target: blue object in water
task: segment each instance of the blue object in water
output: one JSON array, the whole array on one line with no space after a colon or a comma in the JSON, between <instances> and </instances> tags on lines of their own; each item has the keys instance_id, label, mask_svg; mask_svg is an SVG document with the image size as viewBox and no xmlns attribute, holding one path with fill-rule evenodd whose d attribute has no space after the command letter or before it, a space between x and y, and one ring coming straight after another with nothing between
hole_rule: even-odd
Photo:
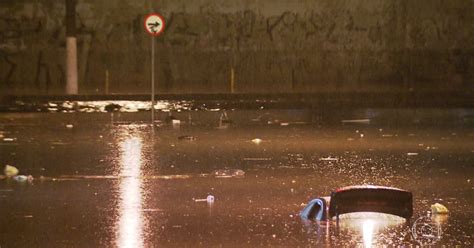
<instances>
[{"instance_id":1,"label":"blue object in water","mask_svg":"<svg viewBox=\"0 0 474 248\"><path fill-rule=\"evenodd\" d=\"M317 198L310 201L305 208L301 211L300 216L305 219L312 220L324 221L327 220L327 203L326 199L322 198Z\"/></svg>"}]
</instances>

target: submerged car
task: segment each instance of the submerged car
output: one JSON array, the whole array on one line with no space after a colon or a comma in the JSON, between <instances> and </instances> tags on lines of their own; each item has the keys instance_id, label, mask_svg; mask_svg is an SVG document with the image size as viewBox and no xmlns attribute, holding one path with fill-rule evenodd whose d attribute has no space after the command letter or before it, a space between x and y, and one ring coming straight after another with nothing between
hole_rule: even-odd
<instances>
[{"instance_id":1,"label":"submerged car","mask_svg":"<svg viewBox=\"0 0 474 248\"><path fill-rule=\"evenodd\" d=\"M413 197L411 192L397 188L380 186L349 186L333 191L330 197L321 197L311 200L301 212L300 215L302 219L322 221L332 220L335 216L338 221L340 215L344 214L362 212L371 212L395 215L409 220L413 214Z\"/></svg>"}]
</instances>

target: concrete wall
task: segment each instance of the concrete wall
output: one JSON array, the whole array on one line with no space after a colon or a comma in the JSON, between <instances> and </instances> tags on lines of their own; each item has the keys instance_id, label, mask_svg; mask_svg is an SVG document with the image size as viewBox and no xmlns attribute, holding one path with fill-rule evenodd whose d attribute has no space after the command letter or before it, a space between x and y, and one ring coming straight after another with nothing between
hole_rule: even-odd
<instances>
[{"instance_id":1,"label":"concrete wall","mask_svg":"<svg viewBox=\"0 0 474 248\"><path fill-rule=\"evenodd\" d=\"M109 1L77 0L78 53L79 54L80 93L104 93L105 76L108 71L111 93L149 93L150 67L150 38L143 29L143 19L149 12L160 12L167 20L166 32L156 40L157 54L156 70L159 93L210 93L229 92L230 70L235 67L235 87L237 92L295 92L346 91L474 90L474 0L266 0L115 0ZM0 88L2 93L63 93L65 86L65 1L35 0L0 0Z\"/></svg>"}]
</instances>

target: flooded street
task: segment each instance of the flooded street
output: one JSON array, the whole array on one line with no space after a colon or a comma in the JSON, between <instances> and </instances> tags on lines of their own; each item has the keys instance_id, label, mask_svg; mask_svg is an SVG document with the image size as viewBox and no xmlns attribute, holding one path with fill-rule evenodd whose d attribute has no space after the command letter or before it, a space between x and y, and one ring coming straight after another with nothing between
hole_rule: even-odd
<instances>
[{"instance_id":1,"label":"flooded street","mask_svg":"<svg viewBox=\"0 0 474 248\"><path fill-rule=\"evenodd\" d=\"M0 248L33 247L115 247L119 248L184 247L474 247L474 0L440 1L225 0L96 1L92 0L0 0Z\"/></svg>"},{"instance_id":2,"label":"flooded street","mask_svg":"<svg viewBox=\"0 0 474 248\"><path fill-rule=\"evenodd\" d=\"M441 203L449 209L448 216L428 217L440 230L435 245L472 247L474 228L474 129L472 123L457 121L442 121L458 115L447 110L413 114L401 112L361 110L352 116L325 121L309 111L294 109L265 110L229 110L225 113L231 121L223 121L223 112L219 110L184 110L180 112L158 112L154 128L149 123L149 112L37 113L0 113L0 166L11 165L20 169L20 174L34 176L33 182L17 182L10 179L0 180L0 247L195 247L250 247L265 246L288 247L370 247L415 245L421 243L412 234L415 221L426 216L432 204ZM329 195L334 190L349 185L380 185L401 188L413 192L414 214L409 223L400 222L384 226L388 220L341 220L340 227L333 221L321 223L301 220L299 213L307 202L316 197ZM422 117L413 121L413 116Z\"/></svg>"}]
</instances>

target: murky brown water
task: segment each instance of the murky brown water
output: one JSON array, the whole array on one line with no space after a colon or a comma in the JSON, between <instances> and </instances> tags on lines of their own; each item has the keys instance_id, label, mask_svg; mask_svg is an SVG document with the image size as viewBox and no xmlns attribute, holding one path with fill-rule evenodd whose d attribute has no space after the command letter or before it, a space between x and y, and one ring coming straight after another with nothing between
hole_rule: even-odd
<instances>
[{"instance_id":1,"label":"murky brown water","mask_svg":"<svg viewBox=\"0 0 474 248\"><path fill-rule=\"evenodd\" d=\"M417 244L410 231L414 221L424 216L434 202L445 204L450 211L448 217L432 220L442 231L436 245L469 247L473 245L474 205L474 128L465 125L439 126L413 125L400 127L372 124L317 125L302 111L280 111L265 115L256 111L227 113L236 122L229 127L218 128L219 113L194 112L175 114L182 122L178 127L160 122L154 130L146 123L147 113L110 114L106 113L76 113L0 114L0 165L10 164L19 168L21 173L35 176L33 183L20 183L9 180L0 180L0 247L187 247L202 246L245 247L268 246L291 247L302 246L361 247ZM373 219L343 220L339 228L333 222L325 223L305 222L300 219L299 212L311 198L329 194L333 189L354 184L371 184L399 187L414 192L415 213L411 223L386 226L387 220ZM245 176L229 177L237 169L245 171ZM215 196L214 204L208 204L204 199L209 195ZM163 120L166 113L158 116Z\"/></svg>"}]
</instances>

